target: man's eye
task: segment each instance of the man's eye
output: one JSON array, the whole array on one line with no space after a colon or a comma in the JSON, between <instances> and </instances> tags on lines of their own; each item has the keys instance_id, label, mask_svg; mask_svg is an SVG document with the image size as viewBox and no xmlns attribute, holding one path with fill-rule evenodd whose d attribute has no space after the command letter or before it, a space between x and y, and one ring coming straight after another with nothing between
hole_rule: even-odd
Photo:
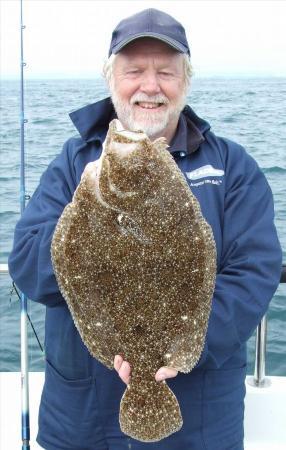
<instances>
[{"instance_id":1,"label":"man's eye","mask_svg":"<svg viewBox=\"0 0 286 450\"><path fill-rule=\"evenodd\" d=\"M172 76L172 73L163 71L159 72L160 75L168 77L168 76Z\"/></svg>"},{"instance_id":2,"label":"man's eye","mask_svg":"<svg viewBox=\"0 0 286 450\"><path fill-rule=\"evenodd\" d=\"M139 73L139 70L137 69L133 69L135 70L131 70L127 71L127 74L134 74Z\"/></svg>"}]
</instances>

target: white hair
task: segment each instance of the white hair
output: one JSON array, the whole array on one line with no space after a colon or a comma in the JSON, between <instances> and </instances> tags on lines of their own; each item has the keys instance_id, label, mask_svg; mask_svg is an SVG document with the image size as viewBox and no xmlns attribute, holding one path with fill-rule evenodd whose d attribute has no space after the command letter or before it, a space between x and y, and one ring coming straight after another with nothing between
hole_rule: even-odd
<instances>
[{"instance_id":1,"label":"white hair","mask_svg":"<svg viewBox=\"0 0 286 450\"><path fill-rule=\"evenodd\" d=\"M111 54L109 58L105 61L102 72L102 76L104 77L106 81L108 86L110 86L112 79L114 64L117 55L115 54ZM190 61L190 57L186 54L182 54L183 56L183 60L184 78L186 90L189 87L191 78L194 72Z\"/></svg>"}]
</instances>

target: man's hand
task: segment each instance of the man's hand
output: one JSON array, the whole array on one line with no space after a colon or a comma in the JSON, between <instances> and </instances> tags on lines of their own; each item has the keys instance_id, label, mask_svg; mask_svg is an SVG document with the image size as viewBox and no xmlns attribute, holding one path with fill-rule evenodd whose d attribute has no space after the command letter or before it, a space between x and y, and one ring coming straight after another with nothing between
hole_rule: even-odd
<instances>
[{"instance_id":1,"label":"man's hand","mask_svg":"<svg viewBox=\"0 0 286 450\"><path fill-rule=\"evenodd\" d=\"M128 384L130 383L131 375L131 368L129 363L123 359L121 355L116 355L114 359L114 367L115 369L118 373L121 379L124 383ZM160 381L177 376L178 372L177 370L172 368L166 367L161 367L157 372L155 375L155 379L156 381Z\"/></svg>"}]
</instances>

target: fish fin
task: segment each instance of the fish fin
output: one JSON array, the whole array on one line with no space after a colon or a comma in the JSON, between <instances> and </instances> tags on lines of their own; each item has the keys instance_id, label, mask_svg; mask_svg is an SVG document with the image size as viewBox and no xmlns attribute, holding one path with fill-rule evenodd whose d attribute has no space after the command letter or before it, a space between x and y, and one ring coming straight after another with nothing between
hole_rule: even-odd
<instances>
[{"instance_id":1,"label":"fish fin","mask_svg":"<svg viewBox=\"0 0 286 450\"><path fill-rule=\"evenodd\" d=\"M168 145L165 137L160 137L154 140L152 144L157 150L163 150L167 149L168 146L169 148L169 145Z\"/></svg>"},{"instance_id":2,"label":"fish fin","mask_svg":"<svg viewBox=\"0 0 286 450\"><path fill-rule=\"evenodd\" d=\"M179 430L182 426L183 422L179 404L176 397L165 381L161 382L144 380L144 395L142 395L143 390L142 381L140 386L138 382L133 382L131 377L131 381L124 393L120 405L120 410L119 421L122 432L137 440L144 442L156 442L166 437Z\"/></svg>"}]
</instances>

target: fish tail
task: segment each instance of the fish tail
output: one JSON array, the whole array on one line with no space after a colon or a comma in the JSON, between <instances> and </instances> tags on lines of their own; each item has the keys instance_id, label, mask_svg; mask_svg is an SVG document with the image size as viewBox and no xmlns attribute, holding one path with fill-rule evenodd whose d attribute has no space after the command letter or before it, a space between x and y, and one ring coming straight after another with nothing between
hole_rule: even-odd
<instances>
[{"instance_id":1,"label":"fish tail","mask_svg":"<svg viewBox=\"0 0 286 450\"><path fill-rule=\"evenodd\" d=\"M179 430L182 426L183 422L179 405L176 397L165 381L159 382L154 380L143 383L130 383L124 393L120 405L119 421L122 432L139 441L148 442L154 442L162 439Z\"/></svg>"}]
</instances>

